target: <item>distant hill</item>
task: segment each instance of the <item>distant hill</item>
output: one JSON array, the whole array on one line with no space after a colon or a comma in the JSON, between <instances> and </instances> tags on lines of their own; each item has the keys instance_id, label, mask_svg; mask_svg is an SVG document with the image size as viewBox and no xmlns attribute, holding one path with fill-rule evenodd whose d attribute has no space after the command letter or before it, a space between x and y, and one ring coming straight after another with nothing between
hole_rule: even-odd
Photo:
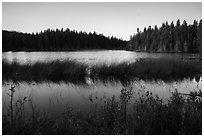
<instances>
[{"instance_id":1,"label":"distant hill","mask_svg":"<svg viewBox=\"0 0 204 137\"><path fill-rule=\"evenodd\" d=\"M162 24L162 25L159 29L156 25L153 29L150 25L148 28L144 28L143 32L141 32L138 28L137 30L137 34L132 35L131 37L129 43L128 41L127 49L129 50L138 51L159 52L174 52L195 53L202 53L202 20L198 21L194 20L193 24L191 25L187 25L186 21L184 20L181 26L180 21L178 19L175 26L173 22L169 25L168 22Z\"/></svg>"},{"instance_id":2,"label":"distant hill","mask_svg":"<svg viewBox=\"0 0 204 137\"><path fill-rule=\"evenodd\" d=\"M138 28L137 33L130 37L130 41L126 41L113 37L107 37L102 34L81 32L73 31L68 29L64 30L63 29L59 30L52 30L48 29L43 32L38 33L34 34L3 30L2 33L2 50L5 51L56 51L79 50L95 50L99 49L116 50L129 50L133 51L156 52L170 52L193 53L202 53L202 20L198 21L194 20L193 24L187 25L185 19L181 25L178 19L175 25L172 21L169 26L168 22L162 24L162 25L159 29L155 24L154 28L149 27L144 29L142 33Z\"/></svg>"},{"instance_id":3,"label":"distant hill","mask_svg":"<svg viewBox=\"0 0 204 137\"><path fill-rule=\"evenodd\" d=\"M118 39L114 37L106 37L101 34L91 33L72 31L68 30L70 29L62 30L64 29L58 30L59 29L53 30L48 29L43 32L38 33L34 34L34 33L30 34L26 33L11 31L3 30L2 33L2 50L5 51L52 51L58 50L62 51L71 50L78 50L99 49L125 49L128 41L124 41L120 39Z\"/></svg>"}]
</instances>

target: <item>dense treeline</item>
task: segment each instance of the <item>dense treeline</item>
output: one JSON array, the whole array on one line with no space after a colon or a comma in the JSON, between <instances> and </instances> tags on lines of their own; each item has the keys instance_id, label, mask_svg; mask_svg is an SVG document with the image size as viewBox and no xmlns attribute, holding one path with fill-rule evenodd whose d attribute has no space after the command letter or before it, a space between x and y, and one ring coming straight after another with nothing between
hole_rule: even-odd
<instances>
[{"instance_id":1,"label":"dense treeline","mask_svg":"<svg viewBox=\"0 0 204 137\"><path fill-rule=\"evenodd\" d=\"M9 31L3 30L2 35L3 42L2 43L2 50L5 51L19 51L23 50L27 51L44 50L75 50L94 49L124 49L124 48L127 44L127 42L120 39L118 39L114 37L106 37L102 34L91 33L72 31L68 29L64 30L63 29L59 30L58 29L54 30L53 30L48 29L43 32L38 33L34 34L34 33L31 34L12 31Z\"/></svg>"},{"instance_id":2,"label":"dense treeline","mask_svg":"<svg viewBox=\"0 0 204 137\"><path fill-rule=\"evenodd\" d=\"M138 29L137 28L137 33L130 37L130 40L128 44L128 49L131 50L139 51L160 52L178 52L197 53L202 52L202 20L198 21L194 20L193 24L187 24L185 19L181 25L179 18L176 23L175 25L172 20L170 26L167 21L166 23L162 23L162 25L159 29L156 25L152 29L150 25L148 28L144 28L143 32L142 32Z\"/></svg>"},{"instance_id":3,"label":"dense treeline","mask_svg":"<svg viewBox=\"0 0 204 137\"><path fill-rule=\"evenodd\" d=\"M187 24L185 19L181 25L179 18L174 25L173 20L169 26L168 22L161 24L163 25L159 28L155 25L153 29L150 25L148 28L144 28L143 33L137 28L137 33L130 37L130 41L129 42L118 39L114 37L106 37L102 34L91 33L81 32L83 31L78 32L74 30L66 29L67 30L60 29L52 30L48 29L43 32L38 33L34 34L3 30L2 35L2 51L20 51L55 50L71 50L106 49L122 49L138 51L159 52L175 52L198 53L202 53L202 20L198 21L194 20L193 24Z\"/></svg>"}]
</instances>

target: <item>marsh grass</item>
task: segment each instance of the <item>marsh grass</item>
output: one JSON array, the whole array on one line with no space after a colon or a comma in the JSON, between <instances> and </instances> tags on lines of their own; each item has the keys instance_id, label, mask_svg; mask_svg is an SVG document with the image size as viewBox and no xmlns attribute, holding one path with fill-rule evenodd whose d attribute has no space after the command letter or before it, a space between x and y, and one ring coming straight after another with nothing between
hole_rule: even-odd
<instances>
[{"instance_id":1,"label":"marsh grass","mask_svg":"<svg viewBox=\"0 0 204 137\"><path fill-rule=\"evenodd\" d=\"M196 76L197 79L201 76L201 72L202 68L201 61L195 60L187 60L189 61L183 60L166 58L162 59L160 58L158 59L141 59L137 62L131 63L112 64L108 66L106 65L102 65L94 66L92 69L91 78L95 80L96 82L97 80L104 81L120 81L124 83L135 80L135 79L152 80L156 80L160 79L166 81L183 80L181 79L188 78L192 78Z\"/></svg>"},{"instance_id":2,"label":"marsh grass","mask_svg":"<svg viewBox=\"0 0 204 137\"><path fill-rule=\"evenodd\" d=\"M90 77L93 82L99 81L105 83L113 81L124 83L128 83L134 81L135 79L152 80L157 80L159 79L164 81L168 81L181 80L185 78L194 78L199 79L201 75L202 71L202 66L201 61L195 60L191 60L185 61L187 60L164 58L160 59L140 59L139 61L132 63L127 63L113 64L107 65L103 64L94 66L90 66L70 60L64 61L43 62L39 62L32 64L20 64L16 62L9 63L3 60L2 67L2 75L3 81L11 80L16 82L21 81L31 82L33 81L35 82L50 81L58 83L61 81L66 82L77 84L87 84L86 77Z\"/></svg>"},{"instance_id":3,"label":"marsh grass","mask_svg":"<svg viewBox=\"0 0 204 137\"><path fill-rule=\"evenodd\" d=\"M11 64L3 60L2 67L2 75L3 81L6 81L11 80L15 82L22 81L30 82L35 81L33 82L39 83L44 81L59 82L61 81L68 82L76 84L81 83L85 83L85 78L86 74L85 71L86 67L84 64L80 64L76 62L72 61L64 61L62 62L58 60L57 61L42 63L44 62L38 62L34 64L20 64L16 62L12 62Z\"/></svg>"},{"instance_id":4,"label":"marsh grass","mask_svg":"<svg viewBox=\"0 0 204 137\"><path fill-rule=\"evenodd\" d=\"M158 97L157 95L153 95L152 92L148 91L138 99L135 102L133 106L133 113L127 113L127 106L130 99L132 99L132 93L133 93L132 89L122 89L120 97L118 99L114 96L105 100L103 105L100 108L92 110L88 113L76 112L72 108L68 106L63 114L59 118L54 118L46 113L41 112L37 112L36 109L32 103L32 101L30 102L32 107L33 113L28 119L27 121L18 121L16 118L12 123L9 110L7 114L4 113L3 118L3 134L16 134L20 135L23 134L36 135L34 134L40 135L44 134L48 135L53 134L63 135L68 134L72 134L77 135L84 134L88 135L95 134L101 135L100 134L106 135L113 134L115 135L120 134L138 134L142 135L149 134L180 134L184 135L193 134L202 134L202 102L201 91L196 91L199 93L192 97L192 93L185 96L179 93L176 88L172 93L172 95L168 103L163 103L163 100Z\"/></svg>"},{"instance_id":5,"label":"marsh grass","mask_svg":"<svg viewBox=\"0 0 204 137\"><path fill-rule=\"evenodd\" d=\"M155 96L149 91L143 91L147 93L141 96L133 105L133 111L131 114L127 113L127 107L129 104L129 100L132 99L132 89L122 89L121 94L119 98L113 97L107 99L99 109L95 109L86 114L74 111L71 107L67 107L64 113L59 118L55 118L46 113L39 111L30 99L24 98L14 101L13 98L15 95L15 87L12 85L9 91L10 105L2 107L7 109L7 113L3 113L2 120L2 130L3 134L47 134L102 134L143 134L202 134L202 95L201 91L193 92L187 95L182 95L176 90L172 92L172 96L167 104L157 96ZM3 82L11 80L15 83L23 81L40 83L46 81L58 82L62 81L77 84L86 84L86 77L90 77L93 82L101 81L105 83L111 81L118 81L122 83L127 83L139 78L145 80L160 79L165 81L181 79L191 77L201 78L201 61L192 60L188 61L183 60L161 59L142 59L138 61L130 64L126 63L95 66L90 67L90 66L72 61L68 61L38 62L34 64L18 64L17 62L9 63L3 60L2 65L2 74ZM29 103L32 111L32 115L27 120L23 120L24 116L24 103Z\"/></svg>"}]
</instances>

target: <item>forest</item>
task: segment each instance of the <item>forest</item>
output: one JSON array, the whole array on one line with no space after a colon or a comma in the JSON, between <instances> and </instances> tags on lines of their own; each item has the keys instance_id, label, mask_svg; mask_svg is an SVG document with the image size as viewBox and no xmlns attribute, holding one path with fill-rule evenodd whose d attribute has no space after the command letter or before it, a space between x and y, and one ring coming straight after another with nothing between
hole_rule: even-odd
<instances>
[{"instance_id":1,"label":"forest","mask_svg":"<svg viewBox=\"0 0 204 137\"><path fill-rule=\"evenodd\" d=\"M60 29L53 30L49 29L42 31L39 33L24 33L20 32L3 30L2 33L2 52L9 51L59 51L82 50L95 50L99 49L118 50L144 51L151 52L171 52L194 53L202 53L202 20L198 21L194 20L193 24L189 24L184 20L181 25L179 18L175 25L173 21L169 24L166 20L159 29L156 24L153 29L150 25L148 28L144 28L143 33L137 27L137 31L132 37L131 35L129 41L122 40L115 37L107 37L102 34L82 32L82 31L71 30L67 28L66 30Z\"/></svg>"},{"instance_id":2,"label":"forest","mask_svg":"<svg viewBox=\"0 0 204 137\"><path fill-rule=\"evenodd\" d=\"M76 50L97 49L124 49L124 48L127 43L127 42L120 39L118 39L114 37L107 37L102 34L91 33L81 32L83 31L77 32L78 31L68 29L64 30L63 31L63 27L60 31L59 29L54 30L48 29L43 32L38 33L34 34L18 32L14 31L9 31L3 30L2 34L3 36L2 48L3 52L6 51L54 51L58 50L56 51Z\"/></svg>"},{"instance_id":3,"label":"forest","mask_svg":"<svg viewBox=\"0 0 204 137\"><path fill-rule=\"evenodd\" d=\"M145 27L142 33L139 29L137 29L137 33L130 37L130 41L128 42L127 49L137 51L161 52L176 52L193 53L197 53L202 52L202 20L198 21L194 20L193 24L188 25L185 19L181 25L179 18L174 26L173 20L169 26L168 22L162 23L162 25L159 29L156 25L152 29L150 25L148 28Z\"/></svg>"}]
</instances>

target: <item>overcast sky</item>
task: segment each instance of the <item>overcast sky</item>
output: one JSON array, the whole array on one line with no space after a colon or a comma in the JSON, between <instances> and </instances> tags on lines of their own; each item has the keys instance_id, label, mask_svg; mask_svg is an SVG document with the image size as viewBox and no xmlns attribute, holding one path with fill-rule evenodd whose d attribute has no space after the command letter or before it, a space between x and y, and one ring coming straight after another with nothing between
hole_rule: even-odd
<instances>
[{"instance_id":1,"label":"overcast sky","mask_svg":"<svg viewBox=\"0 0 204 137\"><path fill-rule=\"evenodd\" d=\"M107 36L114 36L118 38L122 38L129 41L130 35L135 34L138 27L142 30L150 25L152 26L156 25L160 27L162 22L168 21L169 23L172 21L176 22L177 19L180 19L182 24L184 18L188 23L192 24L194 19L199 20L202 18L202 3L200 2L194 3L190 2L186 3L177 3L179 2L171 3L148 3L150 2L142 3L135 2L133 3L124 3L120 2L116 3L92 3L88 2L84 3L40 3L42 2L34 3L19 3L5 3L5 1L2 5L2 29L19 31L24 32L39 32L49 28L54 29L67 28L74 29L78 31L82 30L82 31L102 33Z\"/></svg>"}]
</instances>

